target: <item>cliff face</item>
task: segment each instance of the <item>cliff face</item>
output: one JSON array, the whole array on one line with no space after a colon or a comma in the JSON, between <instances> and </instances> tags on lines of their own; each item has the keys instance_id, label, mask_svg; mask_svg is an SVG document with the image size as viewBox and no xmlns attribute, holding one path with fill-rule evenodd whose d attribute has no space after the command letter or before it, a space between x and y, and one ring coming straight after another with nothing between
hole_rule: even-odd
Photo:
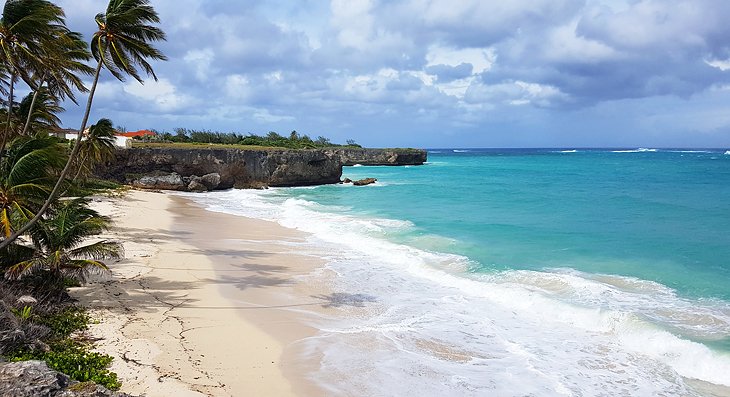
<instances>
[{"instance_id":1,"label":"cliff face","mask_svg":"<svg viewBox=\"0 0 730 397\"><path fill-rule=\"evenodd\" d=\"M382 165L391 166L414 165L421 165L427 161L427 151L418 149L390 149L342 148L340 149L333 149L329 150L335 155L341 157L342 165L351 166L356 164L367 165Z\"/></svg>"},{"instance_id":2,"label":"cliff face","mask_svg":"<svg viewBox=\"0 0 730 397\"><path fill-rule=\"evenodd\" d=\"M184 177L195 175L199 176L215 172L220 175L219 189L234 188L256 188L264 186L303 186L335 183L339 182L342 171L339 157L320 151L255 150L190 148L171 148L134 148L118 150L115 161L99 172L100 176L126 183L142 175L158 173L177 173Z\"/></svg>"},{"instance_id":3,"label":"cliff face","mask_svg":"<svg viewBox=\"0 0 730 397\"><path fill-rule=\"evenodd\" d=\"M281 149L265 150L244 150L232 148L183 148L172 146L167 147L119 149L116 154L116 160L97 172L99 176L125 183L131 183L145 175L155 175L177 173L181 177L201 176L212 173L220 174L220 182L216 189L239 188L258 188L266 186L302 186L339 183L342 172L342 166L358 164L369 165L412 165L422 164L426 159L426 151L407 149L340 149L294 150Z\"/></svg>"}]
</instances>

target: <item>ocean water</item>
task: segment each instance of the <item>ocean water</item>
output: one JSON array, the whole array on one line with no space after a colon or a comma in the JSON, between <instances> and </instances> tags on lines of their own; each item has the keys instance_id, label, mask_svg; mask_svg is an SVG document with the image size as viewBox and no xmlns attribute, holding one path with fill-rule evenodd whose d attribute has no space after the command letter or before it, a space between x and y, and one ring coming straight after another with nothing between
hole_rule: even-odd
<instances>
[{"instance_id":1,"label":"ocean water","mask_svg":"<svg viewBox=\"0 0 730 397\"><path fill-rule=\"evenodd\" d=\"M327 258L327 268L336 273L332 287L337 296L332 316L320 316L313 320L321 332L301 344L323 356L320 370L311 376L334 395L370 396L559 396L730 395L730 150L618 149L614 150L546 149L515 150L431 149L427 165L400 167L345 167L343 178L377 177L378 183L368 186L335 185L306 188L281 188L262 191L236 190L189 196L211 210L270 220L310 233L311 250Z\"/></svg>"}]
</instances>

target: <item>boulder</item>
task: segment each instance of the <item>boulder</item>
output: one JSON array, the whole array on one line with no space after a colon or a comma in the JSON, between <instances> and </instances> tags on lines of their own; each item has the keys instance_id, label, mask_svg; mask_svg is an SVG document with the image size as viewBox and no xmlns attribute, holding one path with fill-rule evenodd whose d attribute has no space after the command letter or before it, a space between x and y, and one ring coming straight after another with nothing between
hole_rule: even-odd
<instances>
[{"instance_id":1,"label":"boulder","mask_svg":"<svg viewBox=\"0 0 730 397\"><path fill-rule=\"evenodd\" d=\"M221 179L220 174L216 173L209 173L201 177L199 182L205 186L209 192L215 189L220 185Z\"/></svg>"},{"instance_id":2,"label":"boulder","mask_svg":"<svg viewBox=\"0 0 730 397\"><path fill-rule=\"evenodd\" d=\"M59 373L48 368L45 362L41 361L22 361L20 362L0 364L0 396L26 397L49 396L54 396L69 385L69 378L65 375Z\"/></svg>"},{"instance_id":3,"label":"boulder","mask_svg":"<svg viewBox=\"0 0 730 397\"><path fill-rule=\"evenodd\" d=\"M346 184L354 182L349 178L345 178L342 182L342 183Z\"/></svg>"},{"instance_id":4,"label":"boulder","mask_svg":"<svg viewBox=\"0 0 730 397\"><path fill-rule=\"evenodd\" d=\"M129 394L114 392L91 382L80 383L71 379L66 375L51 369L42 361L21 361L9 363L0 362L0 397L130 397Z\"/></svg>"},{"instance_id":5,"label":"boulder","mask_svg":"<svg viewBox=\"0 0 730 397\"><path fill-rule=\"evenodd\" d=\"M188 184L187 189L188 191L195 192L207 192L208 188L204 184L200 182L200 178L196 179L198 180L193 180Z\"/></svg>"},{"instance_id":6,"label":"boulder","mask_svg":"<svg viewBox=\"0 0 730 397\"><path fill-rule=\"evenodd\" d=\"M358 180L353 182L353 185L358 186L362 186L372 184L376 182L378 180L375 178L363 178L365 179Z\"/></svg>"},{"instance_id":7,"label":"boulder","mask_svg":"<svg viewBox=\"0 0 730 397\"><path fill-rule=\"evenodd\" d=\"M174 172L169 174L163 173L142 176L133 182L132 185L139 188L148 189L173 190L185 190L186 186L180 174Z\"/></svg>"}]
</instances>

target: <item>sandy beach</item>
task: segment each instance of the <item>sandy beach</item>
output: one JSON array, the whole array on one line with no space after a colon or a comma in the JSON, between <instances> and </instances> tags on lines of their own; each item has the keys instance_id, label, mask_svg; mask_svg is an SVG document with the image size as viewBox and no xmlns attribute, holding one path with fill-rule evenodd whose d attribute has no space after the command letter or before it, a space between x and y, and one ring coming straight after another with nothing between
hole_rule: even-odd
<instances>
[{"instance_id":1,"label":"sandy beach","mask_svg":"<svg viewBox=\"0 0 730 397\"><path fill-rule=\"evenodd\" d=\"M119 374L124 392L149 396L226 396L249 395L284 396L322 394L305 374L317 365L317 356L304 357L297 353L296 343L314 334L315 330L305 325L304 314L288 309L303 306L322 308L327 291L301 282L301 277L324 265L321 259L295 252L306 235L270 222L206 211L177 196L153 192L131 191L121 198L98 198L93 205L98 211L113 218L115 226L106 237L124 241L125 258L110 265L113 275L111 280L74 289L72 293L100 321L91 327L90 333L98 340L98 350L116 357L111 369Z\"/></svg>"}]
</instances>

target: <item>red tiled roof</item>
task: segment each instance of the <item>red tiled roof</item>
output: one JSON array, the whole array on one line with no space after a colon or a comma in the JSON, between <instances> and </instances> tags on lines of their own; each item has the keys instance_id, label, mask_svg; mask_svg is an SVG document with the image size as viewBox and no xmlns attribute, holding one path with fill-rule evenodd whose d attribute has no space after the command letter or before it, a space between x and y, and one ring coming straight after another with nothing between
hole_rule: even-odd
<instances>
[{"instance_id":1,"label":"red tiled roof","mask_svg":"<svg viewBox=\"0 0 730 397\"><path fill-rule=\"evenodd\" d=\"M137 136L152 136L156 135L153 131L147 130L139 130L139 131L120 133L115 134L118 136L130 137L129 138Z\"/></svg>"}]
</instances>

